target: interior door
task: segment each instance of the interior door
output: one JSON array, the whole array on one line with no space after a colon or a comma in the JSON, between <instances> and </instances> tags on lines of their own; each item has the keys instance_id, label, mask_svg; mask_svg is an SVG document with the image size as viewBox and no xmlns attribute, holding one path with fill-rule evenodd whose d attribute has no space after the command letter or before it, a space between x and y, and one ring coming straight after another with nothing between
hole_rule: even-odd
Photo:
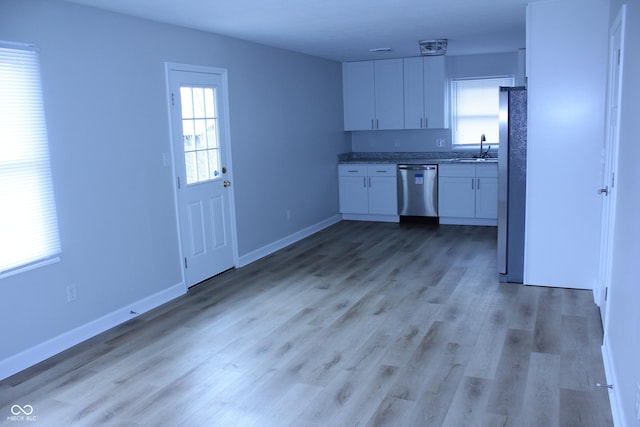
<instances>
[{"instance_id":1,"label":"interior door","mask_svg":"<svg viewBox=\"0 0 640 427\"><path fill-rule=\"evenodd\" d=\"M226 75L224 70L208 69L195 72L174 68L168 64L168 76L173 156L176 179L176 199L181 246L182 260L186 286L191 286L234 266L235 253L235 232L232 228L232 200L227 116L226 107Z\"/></svg>"},{"instance_id":2,"label":"interior door","mask_svg":"<svg viewBox=\"0 0 640 427\"><path fill-rule=\"evenodd\" d=\"M603 151L603 178L602 187L597 191L602 197L602 216L599 273L596 300L600 308L603 325L606 325L607 298L610 285L614 223L616 200L616 193L615 176L617 168L619 133L619 115L622 65L624 56L624 42L625 10L624 6L611 28L610 35L608 100L606 110L607 117L605 145Z\"/></svg>"}]
</instances>

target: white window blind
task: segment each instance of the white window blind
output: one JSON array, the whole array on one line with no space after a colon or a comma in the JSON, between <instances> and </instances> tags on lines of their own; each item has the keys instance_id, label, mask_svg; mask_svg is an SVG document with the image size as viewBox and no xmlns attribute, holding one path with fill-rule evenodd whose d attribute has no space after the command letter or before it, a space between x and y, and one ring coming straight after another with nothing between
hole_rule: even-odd
<instances>
[{"instance_id":1,"label":"white window blind","mask_svg":"<svg viewBox=\"0 0 640 427\"><path fill-rule=\"evenodd\" d=\"M41 88L38 52L34 47L0 42L0 277L56 260L60 253L60 245L54 196L51 176L47 135Z\"/></svg>"},{"instance_id":2,"label":"white window blind","mask_svg":"<svg viewBox=\"0 0 640 427\"><path fill-rule=\"evenodd\" d=\"M491 78L475 79L453 80L452 84L453 130L453 145L476 145L480 143L481 134L485 134L487 143L496 146L499 141L499 86L513 86L514 80L511 76L504 78Z\"/></svg>"}]
</instances>

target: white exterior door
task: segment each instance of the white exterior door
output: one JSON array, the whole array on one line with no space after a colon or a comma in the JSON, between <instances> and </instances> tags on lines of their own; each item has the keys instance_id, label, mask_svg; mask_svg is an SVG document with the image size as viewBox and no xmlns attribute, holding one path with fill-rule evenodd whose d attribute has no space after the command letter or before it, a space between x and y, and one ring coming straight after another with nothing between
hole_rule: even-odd
<instances>
[{"instance_id":1,"label":"white exterior door","mask_svg":"<svg viewBox=\"0 0 640 427\"><path fill-rule=\"evenodd\" d=\"M619 133L619 115L621 83L621 68L624 55L624 41L625 11L624 6L612 27L610 35L609 70L609 79L605 146L603 150L603 180L601 188L597 191L603 196L602 205L601 243L598 282L596 293L596 302L599 306L603 324L606 328L606 317L608 286L610 282L613 240L613 232L616 198L615 176L617 168Z\"/></svg>"},{"instance_id":2,"label":"white exterior door","mask_svg":"<svg viewBox=\"0 0 640 427\"><path fill-rule=\"evenodd\" d=\"M232 215L234 211L232 203L231 173L226 90L226 74L225 70L167 64L169 91L173 160L176 177L176 199L185 283L189 287L232 267L236 259L234 222Z\"/></svg>"}]
</instances>

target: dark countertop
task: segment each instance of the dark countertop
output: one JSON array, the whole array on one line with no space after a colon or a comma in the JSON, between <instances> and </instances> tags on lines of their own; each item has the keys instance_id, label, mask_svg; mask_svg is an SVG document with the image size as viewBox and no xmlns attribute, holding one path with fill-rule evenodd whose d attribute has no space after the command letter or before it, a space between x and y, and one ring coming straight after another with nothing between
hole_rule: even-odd
<instances>
[{"instance_id":1,"label":"dark countertop","mask_svg":"<svg viewBox=\"0 0 640 427\"><path fill-rule=\"evenodd\" d=\"M466 151L448 152L355 152L345 153L338 155L338 163L347 164L367 163L412 164L431 164L456 163L463 159L469 159L478 153L474 150L473 152Z\"/></svg>"}]
</instances>

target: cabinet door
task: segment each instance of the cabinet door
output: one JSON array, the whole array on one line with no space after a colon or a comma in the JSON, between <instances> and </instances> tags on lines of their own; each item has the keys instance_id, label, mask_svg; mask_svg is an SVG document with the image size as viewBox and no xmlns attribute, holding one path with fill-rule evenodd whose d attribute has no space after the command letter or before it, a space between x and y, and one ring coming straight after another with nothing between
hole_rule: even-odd
<instances>
[{"instance_id":1,"label":"cabinet door","mask_svg":"<svg viewBox=\"0 0 640 427\"><path fill-rule=\"evenodd\" d=\"M404 58L403 68L404 80L404 129L420 129L425 126L424 101L424 80L423 57L415 57L413 58Z\"/></svg>"},{"instance_id":2,"label":"cabinet door","mask_svg":"<svg viewBox=\"0 0 640 427\"><path fill-rule=\"evenodd\" d=\"M341 213L364 214L368 213L368 178L364 176L341 176L339 179L339 197L340 211Z\"/></svg>"},{"instance_id":3,"label":"cabinet door","mask_svg":"<svg viewBox=\"0 0 640 427\"><path fill-rule=\"evenodd\" d=\"M371 214L398 215L397 196L397 182L395 177L390 177L372 176L368 178L369 180L369 213Z\"/></svg>"},{"instance_id":4,"label":"cabinet door","mask_svg":"<svg viewBox=\"0 0 640 427\"><path fill-rule=\"evenodd\" d=\"M423 58L424 70L424 103L425 107L426 123L425 127L430 128L445 128L448 126L446 118L447 116L446 112L447 106L446 98L447 88L446 68L444 55L433 57Z\"/></svg>"},{"instance_id":5,"label":"cabinet door","mask_svg":"<svg viewBox=\"0 0 640 427\"><path fill-rule=\"evenodd\" d=\"M476 218L497 219L498 215L497 213L498 201L498 191L497 178L485 177L477 178L476 193Z\"/></svg>"},{"instance_id":6,"label":"cabinet door","mask_svg":"<svg viewBox=\"0 0 640 427\"><path fill-rule=\"evenodd\" d=\"M469 177L441 177L439 179L439 216L444 217L471 218L475 218L475 178Z\"/></svg>"},{"instance_id":7,"label":"cabinet door","mask_svg":"<svg viewBox=\"0 0 640 427\"><path fill-rule=\"evenodd\" d=\"M403 67L402 59L393 59L374 61L375 67L375 122L374 124L376 129L402 129L404 126L404 112Z\"/></svg>"},{"instance_id":8,"label":"cabinet door","mask_svg":"<svg viewBox=\"0 0 640 427\"><path fill-rule=\"evenodd\" d=\"M365 61L361 62L351 62L343 63L343 91L344 125L345 130L372 130L375 117L374 70L373 61Z\"/></svg>"}]
</instances>

